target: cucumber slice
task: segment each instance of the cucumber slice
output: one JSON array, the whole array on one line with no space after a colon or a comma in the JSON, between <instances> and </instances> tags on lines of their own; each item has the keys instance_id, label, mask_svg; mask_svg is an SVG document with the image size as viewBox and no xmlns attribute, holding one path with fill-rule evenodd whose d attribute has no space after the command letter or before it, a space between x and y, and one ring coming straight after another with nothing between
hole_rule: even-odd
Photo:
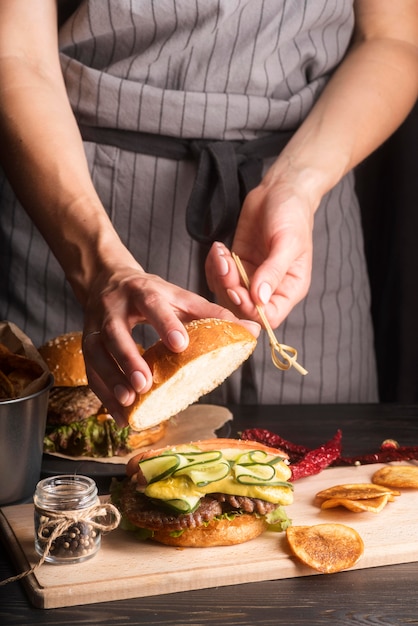
<instances>
[{"instance_id":1,"label":"cucumber slice","mask_svg":"<svg viewBox=\"0 0 418 626\"><path fill-rule=\"evenodd\" d=\"M284 463L286 463L286 461L283 457L277 456L269 460L269 464L271 465L275 465L281 462Z\"/></svg>"},{"instance_id":2,"label":"cucumber slice","mask_svg":"<svg viewBox=\"0 0 418 626\"><path fill-rule=\"evenodd\" d=\"M198 486L201 487L223 479L229 474L231 469L229 464L226 460L221 461L217 460L211 463L193 464L178 469L174 474L174 476L180 476L184 475L188 476L193 483Z\"/></svg>"},{"instance_id":3,"label":"cucumber slice","mask_svg":"<svg viewBox=\"0 0 418 626\"><path fill-rule=\"evenodd\" d=\"M279 456L274 456L269 454L265 451L261 450L253 450L245 453L236 459L236 463L242 465L253 463L258 463L274 465L284 460Z\"/></svg>"},{"instance_id":4,"label":"cucumber slice","mask_svg":"<svg viewBox=\"0 0 418 626\"><path fill-rule=\"evenodd\" d=\"M172 474L182 463L182 459L180 455L171 453L169 453L149 458L139 462L139 466L148 484L162 480Z\"/></svg>"},{"instance_id":5,"label":"cucumber slice","mask_svg":"<svg viewBox=\"0 0 418 626\"><path fill-rule=\"evenodd\" d=\"M271 484L271 482L275 477L275 469L271 465L264 463L253 463L249 464L236 464L233 469L237 481L241 484L256 485Z\"/></svg>"},{"instance_id":6,"label":"cucumber slice","mask_svg":"<svg viewBox=\"0 0 418 626\"><path fill-rule=\"evenodd\" d=\"M261 450L253 450L246 452L239 456L236 460L236 464L240 465L244 465L256 463L260 463L264 464L269 462L268 456L266 452Z\"/></svg>"},{"instance_id":7,"label":"cucumber slice","mask_svg":"<svg viewBox=\"0 0 418 626\"><path fill-rule=\"evenodd\" d=\"M191 513L199 506L200 500L200 496L185 496L178 499L164 500L164 504L172 509L178 513L186 514Z\"/></svg>"},{"instance_id":8,"label":"cucumber slice","mask_svg":"<svg viewBox=\"0 0 418 626\"><path fill-rule=\"evenodd\" d=\"M219 461L222 457L222 452L214 450L215 451L191 452L193 453L186 452L181 454L187 459L188 465L190 467L196 464L202 464L211 463Z\"/></svg>"}]
</instances>

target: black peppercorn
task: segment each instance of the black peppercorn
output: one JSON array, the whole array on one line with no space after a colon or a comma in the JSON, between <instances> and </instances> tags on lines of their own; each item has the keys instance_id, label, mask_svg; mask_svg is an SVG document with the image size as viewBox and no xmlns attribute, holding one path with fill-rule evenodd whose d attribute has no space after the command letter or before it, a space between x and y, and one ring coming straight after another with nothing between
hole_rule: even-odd
<instances>
[{"instance_id":1,"label":"black peppercorn","mask_svg":"<svg viewBox=\"0 0 418 626\"><path fill-rule=\"evenodd\" d=\"M97 487L94 481L85 476L65 475L44 479L38 483L34 496L35 547L38 554L45 557L46 561L53 563L62 563L79 562L92 557L100 549L101 533L94 524L98 504Z\"/></svg>"}]
</instances>

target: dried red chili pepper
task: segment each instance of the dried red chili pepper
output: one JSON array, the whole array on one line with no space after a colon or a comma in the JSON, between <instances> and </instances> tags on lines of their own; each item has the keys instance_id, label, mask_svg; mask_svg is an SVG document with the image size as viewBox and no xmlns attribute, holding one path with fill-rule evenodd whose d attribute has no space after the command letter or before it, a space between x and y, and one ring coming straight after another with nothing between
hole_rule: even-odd
<instances>
[{"instance_id":1,"label":"dried red chili pepper","mask_svg":"<svg viewBox=\"0 0 418 626\"><path fill-rule=\"evenodd\" d=\"M392 448L382 447L377 452L368 454L350 457L341 457L333 463L334 466L363 465L377 463L388 463L394 461L401 461L418 460L418 446L400 446L397 448Z\"/></svg>"},{"instance_id":2,"label":"dried red chili pepper","mask_svg":"<svg viewBox=\"0 0 418 626\"><path fill-rule=\"evenodd\" d=\"M297 444L295 444L281 437L281 436L266 429L256 428L248 429L241 433L241 439L256 441L265 445L281 449L289 455L290 462L295 462L303 458L306 454L310 452L310 448Z\"/></svg>"},{"instance_id":3,"label":"dried red chili pepper","mask_svg":"<svg viewBox=\"0 0 418 626\"><path fill-rule=\"evenodd\" d=\"M340 458L341 452L341 444L342 434L341 430L338 430L334 437L326 443L318 448L312 450L307 453L302 460L295 464L290 465L292 473L291 480L294 481L300 478L310 476L318 473L332 464L336 459Z\"/></svg>"},{"instance_id":4,"label":"dried red chili pepper","mask_svg":"<svg viewBox=\"0 0 418 626\"><path fill-rule=\"evenodd\" d=\"M243 431L240 438L258 442L281 449L288 454L292 472L292 481L318 473L323 469L330 466L340 466L363 465L377 463L386 463L394 461L403 461L418 460L418 446L400 446L394 439L386 439L376 452L351 457L341 456L341 446L342 434L339 429L333 439L318 448L313 450L301 445L295 444L265 429L254 428Z\"/></svg>"}]
</instances>

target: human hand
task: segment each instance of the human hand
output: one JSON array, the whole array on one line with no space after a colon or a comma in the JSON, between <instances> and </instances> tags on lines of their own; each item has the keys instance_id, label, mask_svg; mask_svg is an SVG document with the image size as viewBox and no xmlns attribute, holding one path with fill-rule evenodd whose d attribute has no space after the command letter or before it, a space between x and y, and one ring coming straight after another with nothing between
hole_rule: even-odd
<instances>
[{"instance_id":1,"label":"human hand","mask_svg":"<svg viewBox=\"0 0 418 626\"><path fill-rule=\"evenodd\" d=\"M240 258L250 279L250 293L242 284L234 261L227 247L217 242L212 246L206 261L206 274L209 287L216 295L218 302L234 311L238 316L259 321L255 305L261 305L272 327L277 328L287 316L295 305L306 295L310 284L312 267L312 235L314 206L300 190L298 186L285 182L279 177L271 176L248 194L243 206L233 242L232 249Z\"/></svg>"},{"instance_id":2,"label":"human hand","mask_svg":"<svg viewBox=\"0 0 418 626\"><path fill-rule=\"evenodd\" d=\"M134 326L145 322L151 324L168 347L175 352L182 352L188 346L188 335L182 323L200 318L213 317L236 321L247 327L257 337L261 328L252 322L240 321L227 309L144 271L131 263L120 265L113 265L111 274L107 271L96 277L85 306L85 316L83 349L86 365L86 370L90 386L119 425L125 425L120 406L129 406L134 400L137 393L145 393L152 386L152 374L146 362L140 355L131 333Z\"/></svg>"}]
</instances>

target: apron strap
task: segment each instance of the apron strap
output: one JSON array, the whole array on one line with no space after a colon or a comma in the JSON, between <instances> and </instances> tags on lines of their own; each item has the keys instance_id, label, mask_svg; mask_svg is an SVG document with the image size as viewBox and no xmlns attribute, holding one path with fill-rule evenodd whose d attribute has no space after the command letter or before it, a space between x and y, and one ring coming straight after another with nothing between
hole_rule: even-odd
<instances>
[{"instance_id":1,"label":"apron strap","mask_svg":"<svg viewBox=\"0 0 418 626\"><path fill-rule=\"evenodd\" d=\"M249 191L259 184L262 174L263 160L278 155L292 136L293 132L279 132L247 141L229 141L198 139L188 139L115 129L80 125L80 130L83 140L116 147L129 151L176 160L194 160L197 164L196 176L186 210L186 228L191 237L201 243L209 245L217 240L226 241L232 236L239 218L242 204Z\"/></svg>"}]
</instances>

